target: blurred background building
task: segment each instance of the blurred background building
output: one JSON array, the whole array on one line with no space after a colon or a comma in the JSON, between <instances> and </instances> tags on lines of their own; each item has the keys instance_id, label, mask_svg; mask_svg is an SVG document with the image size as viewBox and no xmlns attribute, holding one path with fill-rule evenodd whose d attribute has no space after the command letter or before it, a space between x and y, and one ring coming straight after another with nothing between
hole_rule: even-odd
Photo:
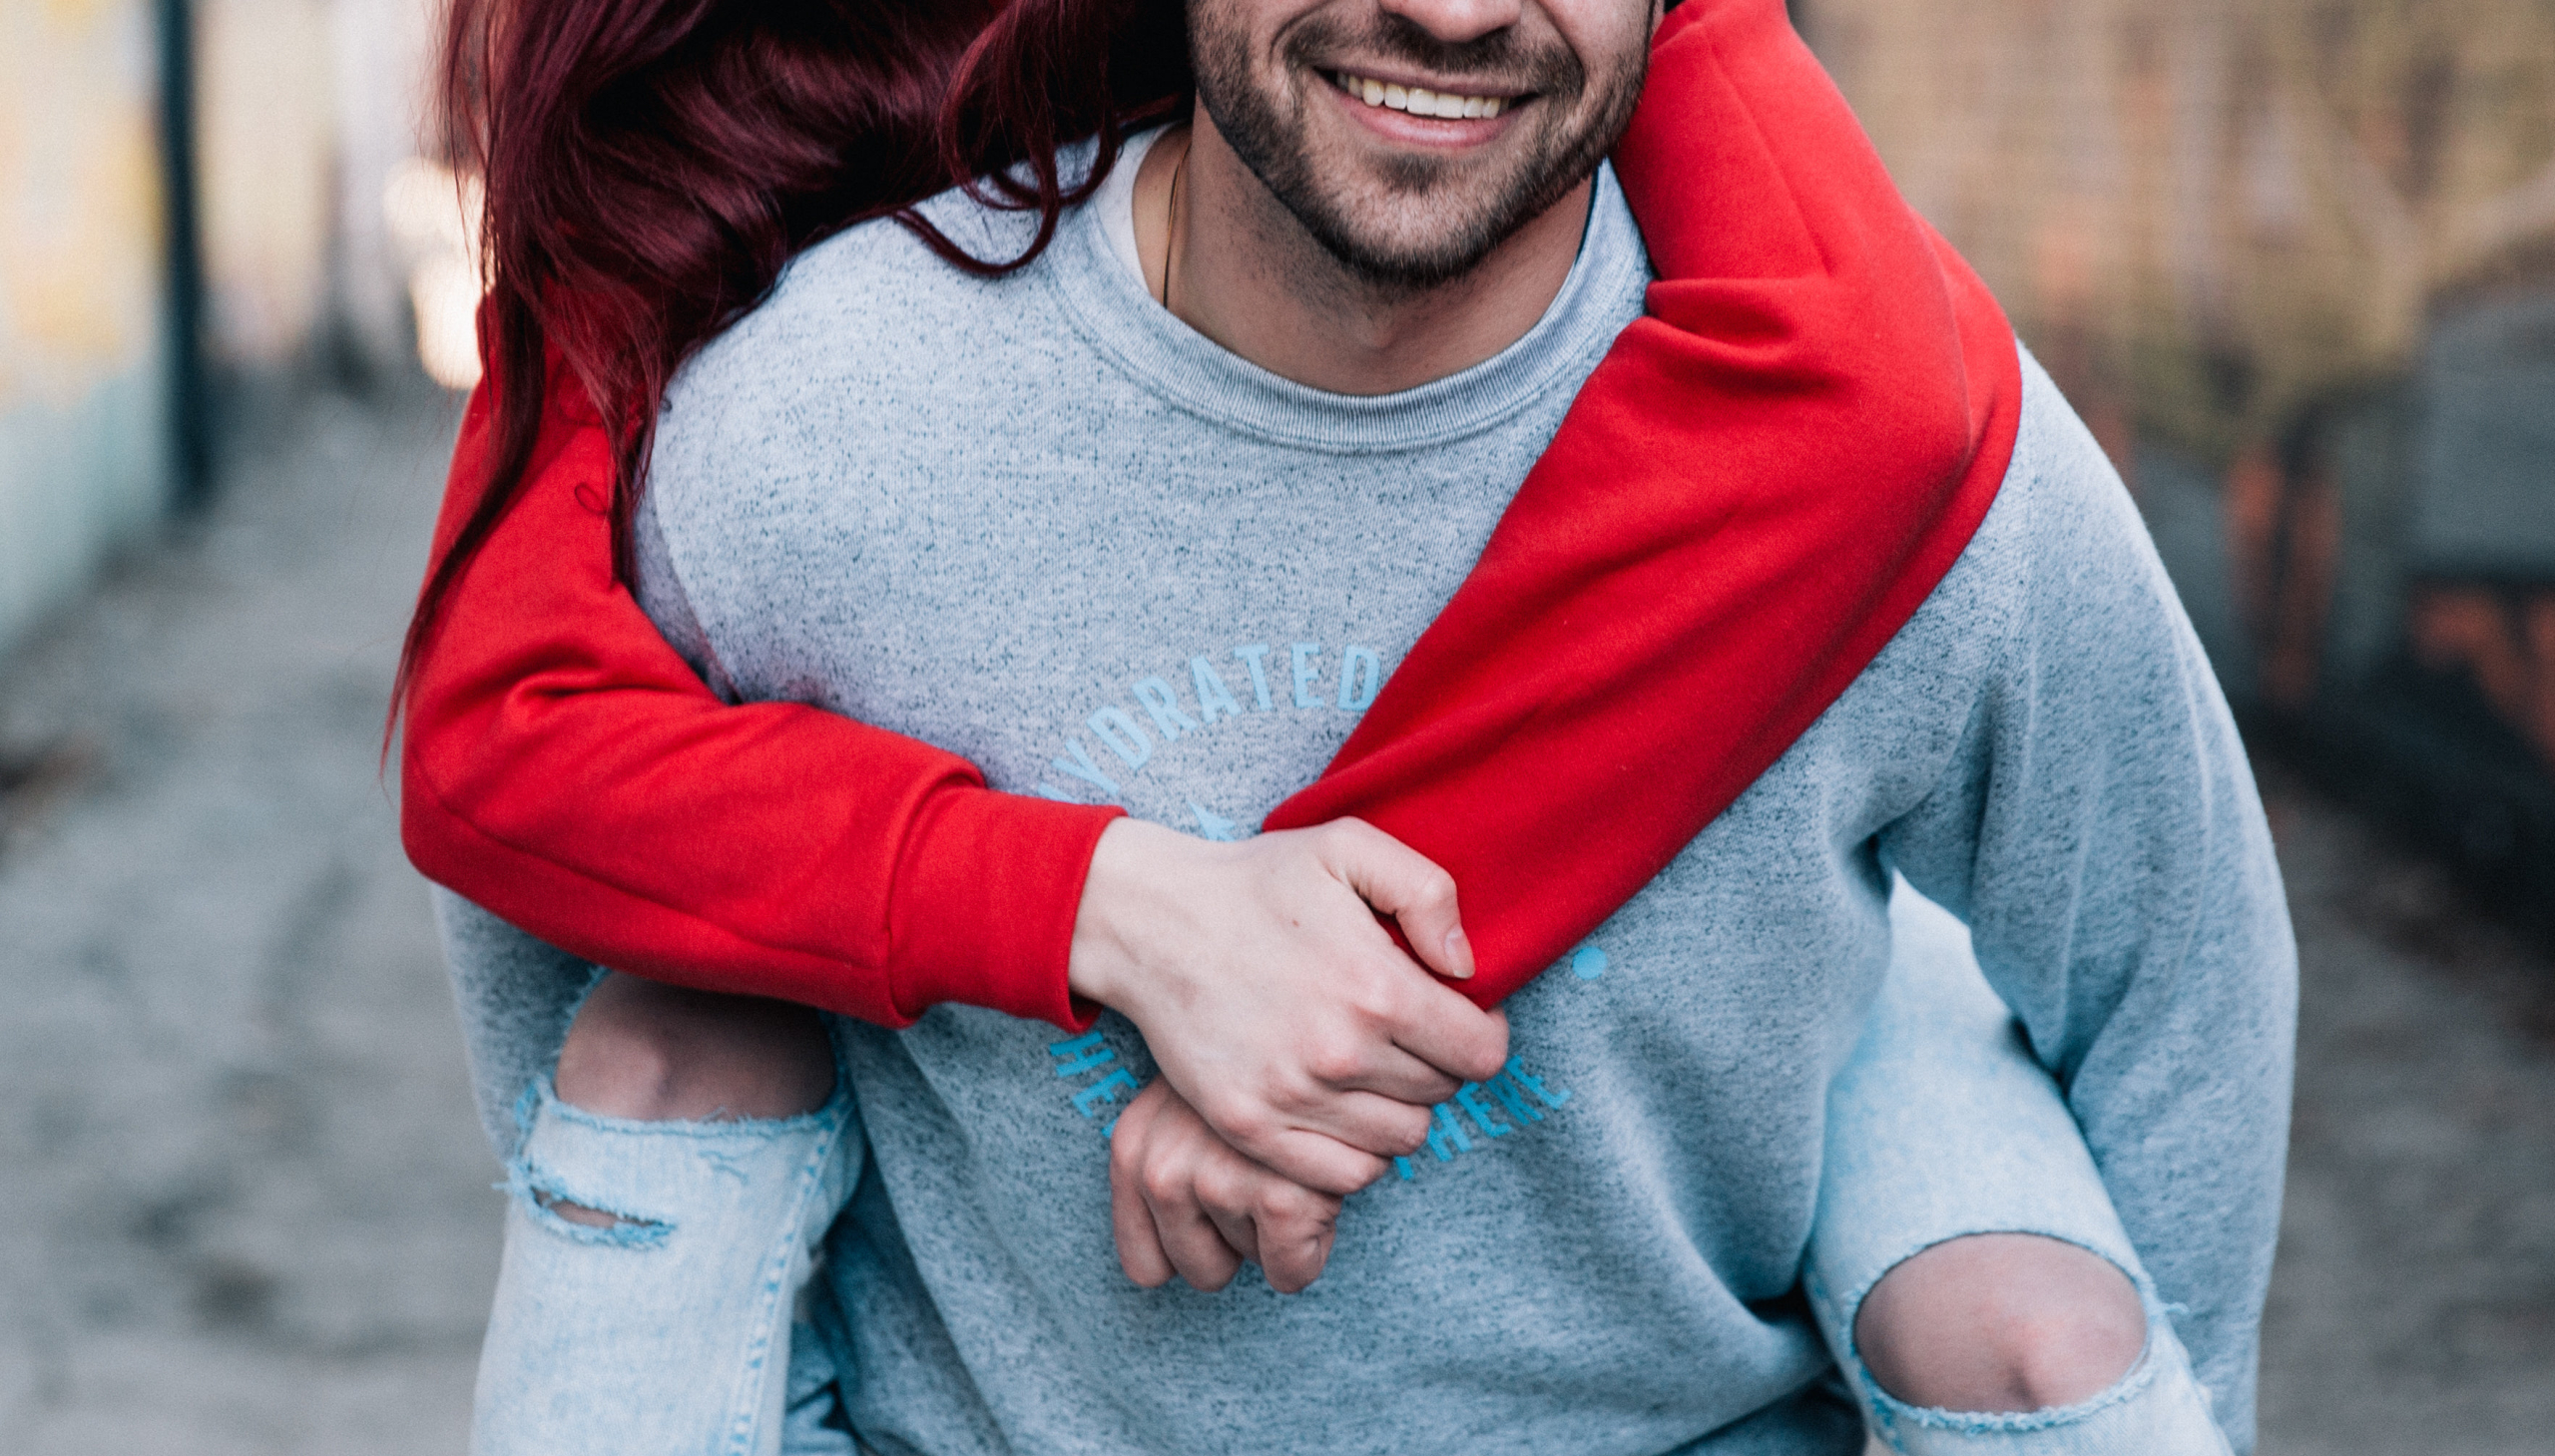
<instances>
[{"instance_id":1,"label":"blurred background building","mask_svg":"<svg viewBox=\"0 0 2555 1456\"><path fill-rule=\"evenodd\" d=\"M1954 7L1898 0L1808 0L1802 23L1909 196L1979 268L2130 481L2230 694L2251 723L2370 805L2427 833L2514 910L2555 928L2555 7L2544 0L1990 0Z\"/></svg>"},{"instance_id":2,"label":"blurred background building","mask_svg":"<svg viewBox=\"0 0 2555 1456\"><path fill-rule=\"evenodd\" d=\"M341 387L416 372L414 291L444 299L436 362L449 372L450 279L463 245L452 179L416 159L431 12L416 0L7 0L0 4L0 651L80 588L111 552L149 537L167 513L209 494L219 459L214 430L232 427L318 381Z\"/></svg>"}]
</instances>

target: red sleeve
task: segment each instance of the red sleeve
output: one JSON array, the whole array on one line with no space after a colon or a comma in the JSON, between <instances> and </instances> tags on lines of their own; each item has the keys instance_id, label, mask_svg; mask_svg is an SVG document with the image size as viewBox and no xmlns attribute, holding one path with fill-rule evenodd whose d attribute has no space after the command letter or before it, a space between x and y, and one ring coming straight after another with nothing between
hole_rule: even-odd
<instances>
[{"instance_id":1,"label":"red sleeve","mask_svg":"<svg viewBox=\"0 0 2555 1456\"><path fill-rule=\"evenodd\" d=\"M1101 829L1121 811L993 792L969 762L921 742L798 705L723 705L667 645L610 571L609 450L603 428L572 385L553 389L522 495L457 585L407 706L402 752L402 835L420 871L542 939L599 963L682 984L785 998L894 1027L945 1001L1078 1026L1089 1019L1067 991L1067 958L1082 886ZM439 553L475 504L493 409L485 386L465 414L436 540Z\"/></svg>"}]
</instances>

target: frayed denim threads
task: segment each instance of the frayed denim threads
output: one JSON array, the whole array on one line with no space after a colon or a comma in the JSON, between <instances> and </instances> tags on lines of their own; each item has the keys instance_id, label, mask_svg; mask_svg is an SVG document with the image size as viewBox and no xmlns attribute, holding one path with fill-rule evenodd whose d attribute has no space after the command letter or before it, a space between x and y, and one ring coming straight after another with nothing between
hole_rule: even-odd
<instances>
[{"instance_id":1,"label":"frayed denim threads","mask_svg":"<svg viewBox=\"0 0 2555 1456\"><path fill-rule=\"evenodd\" d=\"M476 1456L622 1456L647 1449L761 1456L779 1450L790 1391L790 1324L816 1250L858 1176L861 1156L848 1079L838 1069L835 1090L822 1109L790 1119L647 1123L601 1116L564 1104L546 1076L529 1087L515 1108L523 1139L503 1186L510 1195L500 1284L480 1367L472 1448ZM602 1227L569 1221L547 1205L565 1201L623 1219Z\"/></svg>"}]
</instances>

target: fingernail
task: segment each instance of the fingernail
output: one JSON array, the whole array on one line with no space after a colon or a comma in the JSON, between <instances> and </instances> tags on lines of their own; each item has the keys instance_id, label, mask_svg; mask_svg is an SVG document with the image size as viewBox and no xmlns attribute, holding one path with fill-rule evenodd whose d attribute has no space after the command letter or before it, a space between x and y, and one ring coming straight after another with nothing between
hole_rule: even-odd
<instances>
[{"instance_id":1,"label":"fingernail","mask_svg":"<svg viewBox=\"0 0 2555 1456\"><path fill-rule=\"evenodd\" d=\"M1468 939L1463 930L1459 926L1446 933L1443 943L1446 959L1450 965L1462 967L1450 973L1455 979L1470 979L1474 973L1469 963Z\"/></svg>"}]
</instances>

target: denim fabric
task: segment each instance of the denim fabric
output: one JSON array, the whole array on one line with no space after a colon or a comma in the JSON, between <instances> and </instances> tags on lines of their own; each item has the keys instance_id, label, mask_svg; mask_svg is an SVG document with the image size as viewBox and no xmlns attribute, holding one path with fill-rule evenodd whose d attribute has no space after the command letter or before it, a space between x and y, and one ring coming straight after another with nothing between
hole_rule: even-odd
<instances>
[{"instance_id":1,"label":"denim fabric","mask_svg":"<svg viewBox=\"0 0 2555 1456\"><path fill-rule=\"evenodd\" d=\"M2084 1141L2048 1073L2033 1059L2012 1014L1982 979L1964 926L1900 879L1891 900L1892 965L1860 1040L1829 1091L1821 1188L1804 1279L1820 1328L1880 1440L1905 1456L2227 1456L2228 1446L2152 1282L2123 1229ZM1867 1292L1903 1259L1954 1236L1985 1232L2025 1232L2057 1238L2098 1253L2128 1273L2147 1311L2148 1345L2137 1364L2114 1387L2074 1406L2011 1415L1915 1408L1877 1387L1852 1340L1854 1318Z\"/></svg>"},{"instance_id":2,"label":"denim fabric","mask_svg":"<svg viewBox=\"0 0 2555 1456\"><path fill-rule=\"evenodd\" d=\"M510 1198L499 1285L480 1365L472 1439L474 1456L636 1456L653 1451L746 1456L778 1450L785 1419L796 1451L842 1452L847 1444L825 1445L821 1417L832 1371L819 1338L792 1341L790 1325L815 1252L858 1174L859 1148L847 1083L817 1112L781 1121L642 1123L594 1116L559 1101L545 1076L526 1093L520 1111L524 1137L509 1171ZM548 1207L559 1201L614 1213L622 1220L606 1228L568 1221Z\"/></svg>"}]
</instances>

